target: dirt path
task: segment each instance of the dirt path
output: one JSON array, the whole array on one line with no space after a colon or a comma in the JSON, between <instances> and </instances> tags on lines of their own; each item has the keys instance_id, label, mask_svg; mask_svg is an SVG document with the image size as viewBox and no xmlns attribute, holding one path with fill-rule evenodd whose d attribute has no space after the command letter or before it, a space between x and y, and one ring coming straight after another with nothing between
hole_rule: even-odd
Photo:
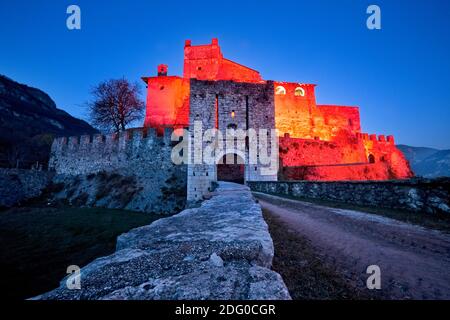
<instances>
[{"instance_id":1,"label":"dirt path","mask_svg":"<svg viewBox=\"0 0 450 320\"><path fill-rule=\"evenodd\" d=\"M306 239L322 262L335 269L336 273L351 287L360 292L369 291L366 287L366 281L369 276L366 272L368 265L378 265L381 270L381 290L377 290L376 297L388 299L450 299L450 235L441 232L362 212L324 207L309 203L282 198L258 193L254 193L266 213L282 222L288 231L293 231L300 236ZM369 292L369 296L374 296L375 292Z\"/></svg>"}]
</instances>

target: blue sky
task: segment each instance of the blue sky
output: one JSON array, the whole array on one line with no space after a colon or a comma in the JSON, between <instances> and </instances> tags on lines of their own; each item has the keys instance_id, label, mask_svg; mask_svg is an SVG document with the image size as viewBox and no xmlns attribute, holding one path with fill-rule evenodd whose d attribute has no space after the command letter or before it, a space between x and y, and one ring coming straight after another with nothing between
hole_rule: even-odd
<instances>
[{"instance_id":1,"label":"blue sky","mask_svg":"<svg viewBox=\"0 0 450 320\"><path fill-rule=\"evenodd\" d=\"M129 1L72 0L22 1L0 1L0 72L18 81L44 90L54 99L59 107L78 117L85 117L83 103L88 100L91 87L102 80L124 76L132 81L140 81L141 76L155 74L157 63L169 64L169 74L182 75L183 50L184 40L191 39L193 44L209 43L216 36L226 57L258 70L265 79L317 83L316 94L318 103L329 104L356 105L360 107L363 129L367 133L394 134L397 143L450 149L450 0L412 0L364 1L356 0L326 1L193 1L185 2L149 0ZM366 8L371 4L380 5L382 15L382 30L371 31L366 28ZM81 7L82 30L71 31L66 28L66 7L75 3Z\"/></svg>"}]
</instances>

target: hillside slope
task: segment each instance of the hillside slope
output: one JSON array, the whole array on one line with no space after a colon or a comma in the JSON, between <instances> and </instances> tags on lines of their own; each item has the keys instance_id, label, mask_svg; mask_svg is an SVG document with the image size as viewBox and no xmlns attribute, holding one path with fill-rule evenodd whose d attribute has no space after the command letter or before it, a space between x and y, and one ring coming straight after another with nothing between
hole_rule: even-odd
<instances>
[{"instance_id":1,"label":"hillside slope","mask_svg":"<svg viewBox=\"0 0 450 320\"><path fill-rule=\"evenodd\" d=\"M14 163L19 160L23 162L41 161L45 161L45 155L48 151L51 141L54 136L67 136L96 133L98 131L92 127L86 122L76 118L64 111L57 108L55 103L45 92L14 81L4 76L0 75L0 160L4 166L9 162ZM36 152L42 154L34 156Z\"/></svg>"},{"instance_id":2,"label":"hillside slope","mask_svg":"<svg viewBox=\"0 0 450 320\"><path fill-rule=\"evenodd\" d=\"M440 150L432 148L420 147L414 147L406 145L398 145L397 147L403 152L408 161L409 161L414 172L417 176L421 176L429 178L444 176L450 176L450 150Z\"/></svg>"}]
</instances>

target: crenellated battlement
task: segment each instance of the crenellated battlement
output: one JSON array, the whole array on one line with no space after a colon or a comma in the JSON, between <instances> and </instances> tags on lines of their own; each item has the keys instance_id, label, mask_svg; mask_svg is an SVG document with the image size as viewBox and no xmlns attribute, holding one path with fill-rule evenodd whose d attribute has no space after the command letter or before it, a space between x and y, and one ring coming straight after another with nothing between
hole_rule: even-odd
<instances>
[{"instance_id":1,"label":"crenellated battlement","mask_svg":"<svg viewBox=\"0 0 450 320\"><path fill-rule=\"evenodd\" d=\"M362 140L365 141L370 141L377 144L385 144L394 145L395 143L394 136L390 135L386 136L384 135L380 135L364 133L357 133L357 138Z\"/></svg>"},{"instance_id":2,"label":"crenellated battlement","mask_svg":"<svg viewBox=\"0 0 450 320\"><path fill-rule=\"evenodd\" d=\"M78 174L129 166L130 161L141 160L152 162L157 157L161 157L170 162L171 142L172 135L174 128L165 128L162 132L158 131L153 128L132 128L118 134L114 133L105 135L99 134L56 138L53 143L49 167L55 170L59 173L72 174Z\"/></svg>"},{"instance_id":3,"label":"crenellated battlement","mask_svg":"<svg viewBox=\"0 0 450 320\"><path fill-rule=\"evenodd\" d=\"M153 128L133 128L120 133L121 134L113 133L105 135L101 134L88 135L64 137L55 138L52 145L52 150L59 150L65 147L71 150L74 150L85 147L101 147L102 145L121 144L123 146L127 144L140 144L143 140L158 141L162 141L170 144L172 134L174 130L173 128L165 128L161 135Z\"/></svg>"}]
</instances>

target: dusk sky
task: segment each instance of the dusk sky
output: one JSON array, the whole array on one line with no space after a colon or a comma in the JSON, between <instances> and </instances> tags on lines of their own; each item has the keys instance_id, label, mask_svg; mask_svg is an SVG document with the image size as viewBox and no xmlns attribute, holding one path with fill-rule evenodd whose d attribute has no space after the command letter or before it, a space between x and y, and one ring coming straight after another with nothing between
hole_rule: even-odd
<instances>
[{"instance_id":1,"label":"dusk sky","mask_svg":"<svg viewBox=\"0 0 450 320\"><path fill-rule=\"evenodd\" d=\"M59 107L78 117L85 118L84 102L89 99L91 87L105 79L122 77L141 82L145 99L144 84L139 77L156 74L156 66L160 63L169 64L169 75L182 75L184 39L191 39L193 45L210 43L212 37L218 38L225 57L258 70L264 79L318 84L316 95L318 104L359 105L364 133L394 134L397 143L450 149L450 1L443 0L333 1L181 1L95 1L91 0L53 1L0 1L0 73L22 83L42 89L51 96ZM371 3L381 7L382 30L369 30L366 26L366 9ZM71 3L81 7L81 30L68 30L66 26L66 9Z\"/></svg>"}]
</instances>

